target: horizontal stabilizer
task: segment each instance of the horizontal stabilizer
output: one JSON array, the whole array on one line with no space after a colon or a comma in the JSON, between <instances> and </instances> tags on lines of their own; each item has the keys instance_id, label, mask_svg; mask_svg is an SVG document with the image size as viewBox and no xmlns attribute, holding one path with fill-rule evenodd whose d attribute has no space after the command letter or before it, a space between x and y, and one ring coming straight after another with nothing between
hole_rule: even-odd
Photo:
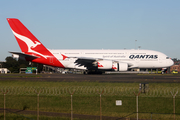
<instances>
[{"instance_id":1,"label":"horizontal stabilizer","mask_svg":"<svg viewBox=\"0 0 180 120\"><path fill-rule=\"evenodd\" d=\"M11 53L14 57L27 60L29 60L27 61L32 60L40 57L36 56L26 54L19 52L8 52Z\"/></svg>"}]
</instances>

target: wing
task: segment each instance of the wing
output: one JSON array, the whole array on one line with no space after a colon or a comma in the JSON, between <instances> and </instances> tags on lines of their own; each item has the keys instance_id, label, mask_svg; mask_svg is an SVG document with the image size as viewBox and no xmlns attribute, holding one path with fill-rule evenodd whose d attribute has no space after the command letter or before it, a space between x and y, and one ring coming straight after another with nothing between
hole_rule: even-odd
<instances>
[{"instance_id":1,"label":"wing","mask_svg":"<svg viewBox=\"0 0 180 120\"><path fill-rule=\"evenodd\" d=\"M115 69L119 71L125 71L129 68L132 67L136 67L132 65L134 64L129 63L125 63L121 61L121 62L119 61L106 59L98 58L81 57L74 57L72 58L77 58L77 60L75 62L76 65L80 67L83 66L87 68L89 70L93 70L102 69L100 70L107 69L112 69L116 70ZM68 57L71 58L73 57Z\"/></svg>"},{"instance_id":2,"label":"wing","mask_svg":"<svg viewBox=\"0 0 180 120\"><path fill-rule=\"evenodd\" d=\"M89 70L95 70L100 69L98 68L102 66L103 65L100 66L100 63L103 61L108 61L112 63L116 63L117 61L108 60L100 58L96 58L84 57L68 57L71 58L77 58L77 60L75 62L76 65L80 67L83 66L87 68ZM112 66L112 64L110 68L111 70Z\"/></svg>"},{"instance_id":3,"label":"wing","mask_svg":"<svg viewBox=\"0 0 180 120\"><path fill-rule=\"evenodd\" d=\"M97 63L98 59L92 58L80 57L79 56L75 62L75 64L79 66L83 66L87 68L88 70L92 70L97 69Z\"/></svg>"}]
</instances>

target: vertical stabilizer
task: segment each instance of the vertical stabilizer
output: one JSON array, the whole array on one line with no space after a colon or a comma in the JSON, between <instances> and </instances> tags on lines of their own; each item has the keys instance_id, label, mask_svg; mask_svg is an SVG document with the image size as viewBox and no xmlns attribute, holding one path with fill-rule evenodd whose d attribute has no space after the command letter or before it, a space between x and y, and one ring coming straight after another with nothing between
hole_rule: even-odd
<instances>
[{"instance_id":1,"label":"vertical stabilizer","mask_svg":"<svg viewBox=\"0 0 180 120\"><path fill-rule=\"evenodd\" d=\"M37 57L39 57L31 62L33 62L42 63L40 64L45 64L53 66L64 67L45 46L29 31L18 19L14 18L7 18L7 20L16 39L20 47L22 52L25 54L32 55Z\"/></svg>"}]
</instances>

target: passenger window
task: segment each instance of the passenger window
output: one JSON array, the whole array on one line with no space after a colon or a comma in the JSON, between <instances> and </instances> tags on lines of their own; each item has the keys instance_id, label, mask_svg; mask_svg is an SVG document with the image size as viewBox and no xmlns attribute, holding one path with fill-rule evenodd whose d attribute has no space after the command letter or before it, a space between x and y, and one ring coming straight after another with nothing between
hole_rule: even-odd
<instances>
[{"instance_id":1,"label":"passenger window","mask_svg":"<svg viewBox=\"0 0 180 120\"><path fill-rule=\"evenodd\" d=\"M169 57L166 57L166 59L169 59Z\"/></svg>"}]
</instances>

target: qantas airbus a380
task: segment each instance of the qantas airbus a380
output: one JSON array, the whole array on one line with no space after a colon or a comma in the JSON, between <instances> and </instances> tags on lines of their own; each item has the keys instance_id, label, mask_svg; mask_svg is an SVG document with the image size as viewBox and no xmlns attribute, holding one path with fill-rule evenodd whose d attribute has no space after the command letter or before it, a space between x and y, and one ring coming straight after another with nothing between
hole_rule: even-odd
<instances>
[{"instance_id":1,"label":"qantas airbus a380","mask_svg":"<svg viewBox=\"0 0 180 120\"><path fill-rule=\"evenodd\" d=\"M160 52L149 50L83 50L85 49L79 50L52 50L48 49L29 31L18 19L12 18L7 18L7 20L16 39L20 47L22 52L9 52L11 53L16 56L17 56L21 59L37 63L39 63L51 66L63 68L68 68L79 69L87 71L127 71L128 69L135 68L166 68L171 66L174 64L172 60L167 56L164 54Z\"/></svg>"}]
</instances>

